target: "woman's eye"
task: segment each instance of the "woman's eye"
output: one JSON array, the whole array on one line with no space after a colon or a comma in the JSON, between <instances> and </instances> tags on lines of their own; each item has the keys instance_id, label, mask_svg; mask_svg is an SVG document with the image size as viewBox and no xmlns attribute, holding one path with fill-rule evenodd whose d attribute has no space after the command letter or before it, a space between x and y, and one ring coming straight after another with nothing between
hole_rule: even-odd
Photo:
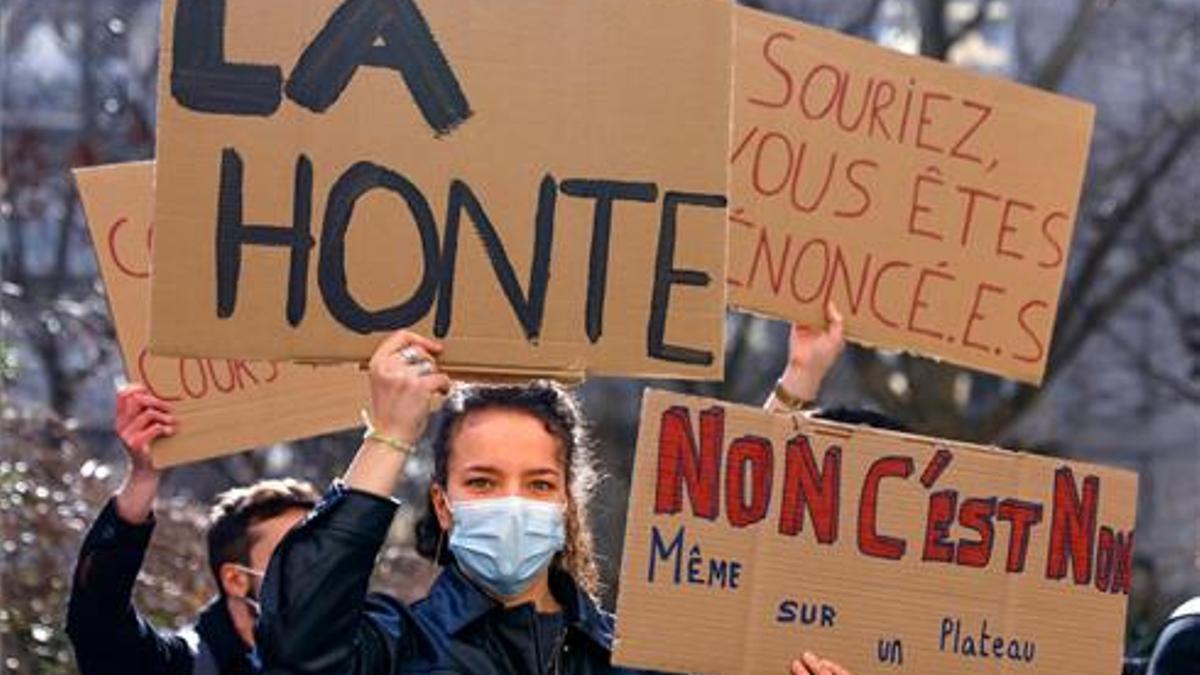
<instances>
[{"instance_id":1,"label":"woman's eye","mask_svg":"<svg viewBox=\"0 0 1200 675\"><path fill-rule=\"evenodd\" d=\"M490 479L481 477L469 478L465 483L467 487L476 490L483 490L489 488L493 482Z\"/></svg>"},{"instance_id":2,"label":"woman's eye","mask_svg":"<svg viewBox=\"0 0 1200 675\"><path fill-rule=\"evenodd\" d=\"M541 480L536 480L531 483L531 488L536 491L541 492L549 492L555 490L555 485L549 481Z\"/></svg>"}]
</instances>

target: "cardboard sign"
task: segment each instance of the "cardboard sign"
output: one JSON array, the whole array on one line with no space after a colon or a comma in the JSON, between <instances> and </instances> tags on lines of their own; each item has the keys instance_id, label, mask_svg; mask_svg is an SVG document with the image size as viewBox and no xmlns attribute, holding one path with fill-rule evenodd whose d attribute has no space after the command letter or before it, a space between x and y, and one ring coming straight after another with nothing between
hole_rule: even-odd
<instances>
[{"instance_id":1,"label":"cardboard sign","mask_svg":"<svg viewBox=\"0 0 1200 675\"><path fill-rule=\"evenodd\" d=\"M738 307L811 325L823 325L826 302L832 298L847 317L847 337L861 343L906 350L1036 384L1043 376L1084 175L1094 112L1090 105L925 59L907 56L858 40L750 9L737 8L735 122L731 165L730 303Z\"/></svg>"},{"instance_id":2,"label":"cardboard sign","mask_svg":"<svg viewBox=\"0 0 1200 675\"><path fill-rule=\"evenodd\" d=\"M354 366L301 366L227 359L157 357L147 353L151 219L154 190L154 164L148 161L77 170L75 175L106 290L110 311L124 359L126 378L142 384L170 404L180 423L178 434L156 441L152 448L155 465L163 467L219 456L250 448L347 428L358 424L358 412L369 397L365 375Z\"/></svg>"},{"instance_id":3,"label":"cardboard sign","mask_svg":"<svg viewBox=\"0 0 1200 675\"><path fill-rule=\"evenodd\" d=\"M154 353L303 360L365 359L388 331L407 327L447 340L445 364L450 370L561 375L587 372L714 379L722 376L727 238L726 194L732 66L732 13L725 0L615 0L603 2L420 0L265 0L229 2L165 1L160 81L151 344Z\"/></svg>"},{"instance_id":4,"label":"cardboard sign","mask_svg":"<svg viewBox=\"0 0 1200 675\"><path fill-rule=\"evenodd\" d=\"M1137 480L1133 473L1056 459L771 413L712 400L648 390L644 400L628 515L617 615L615 663L672 671L718 673L781 673L804 649L823 655L858 673L968 674L975 673L1055 673L1089 675L1120 672L1127 597L1131 581Z\"/></svg>"}]
</instances>

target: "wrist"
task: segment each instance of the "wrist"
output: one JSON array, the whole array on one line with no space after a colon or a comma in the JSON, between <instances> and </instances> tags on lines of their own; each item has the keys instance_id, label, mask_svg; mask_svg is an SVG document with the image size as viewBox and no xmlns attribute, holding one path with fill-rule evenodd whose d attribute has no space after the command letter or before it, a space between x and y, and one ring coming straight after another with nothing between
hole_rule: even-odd
<instances>
[{"instance_id":1,"label":"wrist","mask_svg":"<svg viewBox=\"0 0 1200 675\"><path fill-rule=\"evenodd\" d=\"M133 471L129 474L118 490L115 496L117 515L125 522L132 525L140 525L149 520L158 489L160 474Z\"/></svg>"},{"instance_id":2,"label":"wrist","mask_svg":"<svg viewBox=\"0 0 1200 675\"><path fill-rule=\"evenodd\" d=\"M162 476L162 471L154 468L152 466L131 464L123 483L128 485L150 487L157 488Z\"/></svg>"},{"instance_id":3,"label":"wrist","mask_svg":"<svg viewBox=\"0 0 1200 675\"><path fill-rule=\"evenodd\" d=\"M817 398L821 382L820 378L813 378L807 371L793 368L788 368L778 382L785 393L793 399L814 403Z\"/></svg>"},{"instance_id":4,"label":"wrist","mask_svg":"<svg viewBox=\"0 0 1200 675\"><path fill-rule=\"evenodd\" d=\"M364 427L363 444L381 445L410 455L414 451L421 434L405 428L405 425L390 425L379 423L373 414L365 408L360 411L360 416Z\"/></svg>"}]
</instances>

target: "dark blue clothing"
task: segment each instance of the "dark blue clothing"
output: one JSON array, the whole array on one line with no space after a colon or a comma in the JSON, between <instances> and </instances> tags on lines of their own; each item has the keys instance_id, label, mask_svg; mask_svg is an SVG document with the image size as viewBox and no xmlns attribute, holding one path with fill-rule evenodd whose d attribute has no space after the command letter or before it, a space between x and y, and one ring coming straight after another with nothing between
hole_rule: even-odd
<instances>
[{"instance_id":1,"label":"dark blue clothing","mask_svg":"<svg viewBox=\"0 0 1200 675\"><path fill-rule=\"evenodd\" d=\"M367 593L369 579L399 503L336 485L302 525L288 533L273 556L263 583L263 610L255 635L266 670L302 675L390 675L394 673L467 673L479 675L634 673L611 665L613 622L564 572L551 572L551 591L563 609L560 618L537 614L532 604L506 609L451 565L443 569L426 598L409 606L390 596Z\"/></svg>"},{"instance_id":2,"label":"dark blue clothing","mask_svg":"<svg viewBox=\"0 0 1200 675\"><path fill-rule=\"evenodd\" d=\"M1200 675L1200 597L1185 604L1175 611L1158 636L1147 670L1147 675Z\"/></svg>"},{"instance_id":3,"label":"dark blue clothing","mask_svg":"<svg viewBox=\"0 0 1200 675\"><path fill-rule=\"evenodd\" d=\"M131 525L121 520L117 513L114 500L110 500L87 533L76 565L68 608L66 631L74 648L78 668L82 675L250 675L256 671L250 658L250 650L237 633L223 601L215 600L203 610L194 626L178 633L157 630L139 615L132 603L132 590L143 561L154 527L153 518L142 525Z\"/></svg>"}]
</instances>

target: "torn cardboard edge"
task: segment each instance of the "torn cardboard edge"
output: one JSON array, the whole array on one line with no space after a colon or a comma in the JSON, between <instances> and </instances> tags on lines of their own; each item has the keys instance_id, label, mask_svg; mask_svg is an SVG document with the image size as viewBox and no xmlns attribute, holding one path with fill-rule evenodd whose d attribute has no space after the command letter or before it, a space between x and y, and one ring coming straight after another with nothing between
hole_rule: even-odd
<instances>
[{"instance_id":1,"label":"torn cardboard edge","mask_svg":"<svg viewBox=\"0 0 1200 675\"><path fill-rule=\"evenodd\" d=\"M1004 374L983 370L977 365L955 358L951 355L918 351L914 348L903 346L884 345L877 341L862 337L856 329L846 324L843 331L846 340L864 348L884 354L897 354L918 358L941 365L949 365L979 374L1003 378L1037 387L1041 386L1044 381L1046 370L1041 368L1036 379L1021 377L1011 374ZM817 325L770 313L764 310L740 306L730 303L729 310L762 319L797 325L808 328L820 330L827 328L828 323Z\"/></svg>"}]
</instances>

